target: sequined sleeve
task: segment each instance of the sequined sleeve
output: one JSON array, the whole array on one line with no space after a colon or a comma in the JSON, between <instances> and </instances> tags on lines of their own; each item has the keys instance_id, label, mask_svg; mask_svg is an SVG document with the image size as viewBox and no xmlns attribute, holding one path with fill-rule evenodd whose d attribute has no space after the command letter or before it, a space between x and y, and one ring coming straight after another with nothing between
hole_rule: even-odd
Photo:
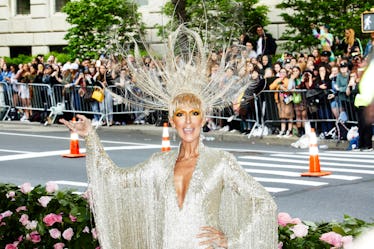
<instances>
[{"instance_id":1,"label":"sequined sleeve","mask_svg":"<svg viewBox=\"0 0 374 249\"><path fill-rule=\"evenodd\" d=\"M225 152L228 160L228 167L226 167L224 175L224 186L221 207L221 214L224 233L227 235L229 244L228 249L246 249L250 248L257 249L273 249L277 248L277 238L276 205L273 199L267 191L245 171L237 162L234 156Z\"/></svg>"},{"instance_id":2,"label":"sequined sleeve","mask_svg":"<svg viewBox=\"0 0 374 249\"><path fill-rule=\"evenodd\" d=\"M159 246L161 233L159 227L161 223L158 218L162 216L162 207L159 207L158 196L158 190L155 186L155 173L158 169L159 161L160 156L156 154L146 161L131 168L120 168L111 160L105 151L95 131L91 131L86 138L86 149L87 153L86 166L89 185L88 189L90 198L91 208L93 212L96 225L98 232L101 249L142 248L162 248ZM147 210L146 214L143 210ZM152 246L148 246L151 242Z\"/></svg>"}]
</instances>

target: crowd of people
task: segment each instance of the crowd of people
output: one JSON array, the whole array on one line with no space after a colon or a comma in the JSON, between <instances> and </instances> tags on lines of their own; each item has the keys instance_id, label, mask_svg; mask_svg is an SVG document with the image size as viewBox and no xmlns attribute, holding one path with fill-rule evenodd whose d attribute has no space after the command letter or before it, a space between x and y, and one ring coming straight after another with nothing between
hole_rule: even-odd
<instances>
[{"instance_id":1,"label":"crowd of people","mask_svg":"<svg viewBox=\"0 0 374 249\"><path fill-rule=\"evenodd\" d=\"M219 114L227 117L234 116L238 117L243 121L230 123L225 119L209 119L204 131L217 129L230 130L236 129L243 133L248 133L252 125L246 121L254 111L251 95L267 90L274 90L274 100L278 109L278 117L281 121L277 131L279 137L299 136L303 135L305 121L309 119L331 120L336 119L355 121L359 119L354 103L355 96L358 91L358 85L374 42L374 33L371 33L366 46L362 46L362 42L356 37L353 29L347 28L342 39L330 35L328 25L317 27L313 24L311 34L320 40L320 46L312 50L311 54L300 52L284 52L279 59L275 58L277 47L276 40L259 25L256 30L258 36L257 40L250 40L248 36L244 34L240 36L239 41L232 45L225 54L226 72L222 79L222 84L233 79L244 79L241 85L232 90L232 105ZM0 80L12 86L13 100L13 105L27 107L31 105L31 94L26 84L17 85L13 83L43 83L51 86L62 85L64 89L63 93L68 100L73 94L77 95L72 104L79 112L79 101L87 92L88 86L104 89L105 95L103 102L90 101L90 109L96 113L105 111L111 113L113 109L113 96L107 86L115 86L121 88L132 88L131 93L140 93L136 88L136 78L131 75L127 63L137 64L131 55L121 60L113 57L108 58L102 57L95 60L89 58L61 64L52 55L45 62L43 56L39 55L32 62L18 65L8 65L4 59L0 60L1 71ZM207 66L207 77L216 77L215 73L221 60L222 51L211 51ZM145 56L142 63L144 67L153 72L156 77L161 77L157 64L164 61L156 61L151 57ZM334 123L330 122L320 122L316 128L321 137L327 136ZM144 115L136 114L131 121L143 125L146 121ZM25 107L21 120L26 121L30 119L32 110ZM92 125L99 125L100 115L96 114L92 117ZM108 120L110 126L115 123L113 115L108 115Z\"/></svg>"}]
</instances>

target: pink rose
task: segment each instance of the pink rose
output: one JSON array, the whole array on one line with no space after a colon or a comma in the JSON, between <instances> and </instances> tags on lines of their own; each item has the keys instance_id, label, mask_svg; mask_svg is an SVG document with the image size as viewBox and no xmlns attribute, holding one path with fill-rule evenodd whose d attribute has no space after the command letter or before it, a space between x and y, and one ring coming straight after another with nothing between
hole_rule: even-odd
<instances>
[{"instance_id":1,"label":"pink rose","mask_svg":"<svg viewBox=\"0 0 374 249\"><path fill-rule=\"evenodd\" d=\"M353 242L353 238L350 234L350 236L344 236L342 237L342 241L344 248L350 246L352 246Z\"/></svg>"},{"instance_id":2,"label":"pink rose","mask_svg":"<svg viewBox=\"0 0 374 249\"><path fill-rule=\"evenodd\" d=\"M89 233L89 229L88 226L85 226L85 227L82 232L85 233Z\"/></svg>"},{"instance_id":3,"label":"pink rose","mask_svg":"<svg viewBox=\"0 0 374 249\"><path fill-rule=\"evenodd\" d=\"M43 218L43 222L47 225L45 226L51 226L55 223L57 222L58 223L62 223L62 216L60 215L58 215L51 213L47 215Z\"/></svg>"},{"instance_id":4,"label":"pink rose","mask_svg":"<svg viewBox=\"0 0 374 249\"><path fill-rule=\"evenodd\" d=\"M93 228L91 231L92 235L95 240L98 238L98 233L96 229L97 228Z\"/></svg>"},{"instance_id":5,"label":"pink rose","mask_svg":"<svg viewBox=\"0 0 374 249\"><path fill-rule=\"evenodd\" d=\"M19 220L20 223L24 226L26 226L29 222L29 216L26 214L22 214Z\"/></svg>"},{"instance_id":6,"label":"pink rose","mask_svg":"<svg viewBox=\"0 0 374 249\"><path fill-rule=\"evenodd\" d=\"M292 218L291 217L288 213L282 212L281 211L278 215L278 223L279 225L284 227L285 226L290 223L291 223Z\"/></svg>"},{"instance_id":7,"label":"pink rose","mask_svg":"<svg viewBox=\"0 0 374 249\"><path fill-rule=\"evenodd\" d=\"M20 186L20 188L22 193L26 194L28 193L33 189L30 183L28 182L25 183Z\"/></svg>"},{"instance_id":8,"label":"pink rose","mask_svg":"<svg viewBox=\"0 0 374 249\"><path fill-rule=\"evenodd\" d=\"M29 230L35 230L37 226L38 222L35 220L28 222L28 224L26 224L25 228Z\"/></svg>"},{"instance_id":9,"label":"pink rose","mask_svg":"<svg viewBox=\"0 0 374 249\"><path fill-rule=\"evenodd\" d=\"M69 217L72 222L76 222L77 220L78 219L74 216L70 214L69 213Z\"/></svg>"},{"instance_id":10,"label":"pink rose","mask_svg":"<svg viewBox=\"0 0 374 249\"><path fill-rule=\"evenodd\" d=\"M18 249L18 247L16 245L12 244L7 244L5 247L5 249Z\"/></svg>"},{"instance_id":11,"label":"pink rose","mask_svg":"<svg viewBox=\"0 0 374 249\"><path fill-rule=\"evenodd\" d=\"M283 242L279 242L278 245L278 249L282 249L283 247Z\"/></svg>"},{"instance_id":12,"label":"pink rose","mask_svg":"<svg viewBox=\"0 0 374 249\"><path fill-rule=\"evenodd\" d=\"M57 229L56 228L49 230L49 232L50 236L54 239L58 239L61 238L61 232Z\"/></svg>"},{"instance_id":13,"label":"pink rose","mask_svg":"<svg viewBox=\"0 0 374 249\"><path fill-rule=\"evenodd\" d=\"M62 237L67 240L70 241L72 237L74 234L73 229L71 228L66 229L64 232L63 231Z\"/></svg>"},{"instance_id":14,"label":"pink rose","mask_svg":"<svg viewBox=\"0 0 374 249\"><path fill-rule=\"evenodd\" d=\"M57 184L56 183L52 181L48 181L46 184L46 189L47 193L53 193L57 191L59 189Z\"/></svg>"},{"instance_id":15,"label":"pink rose","mask_svg":"<svg viewBox=\"0 0 374 249\"><path fill-rule=\"evenodd\" d=\"M27 207L25 206L21 206L17 208L16 211L18 213L21 211L27 211Z\"/></svg>"},{"instance_id":16,"label":"pink rose","mask_svg":"<svg viewBox=\"0 0 374 249\"><path fill-rule=\"evenodd\" d=\"M335 246L333 247L338 247L338 248L342 246L342 236L340 234L333 232L327 232L329 233L325 233L320 236L320 240L321 240L329 244Z\"/></svg>"},{"instance_id":17,"label":"pink rose","mask_svg":"<svg viewBox=\"0 0 374 249\"><path fill-rule=\"evenodd\" d=\"M66 244L59 242L61 243L58 243L54 244L53 248L56 249L63 249L65 245Z\"/></svg>"},{"instance_id":18,"label":"pink rose","mask_svg":"<svg viewBox=\"0 0 374 249\"><path fill-rule=\"evenodd\" d=\"M41 237L39 233L36 231L32 231L31 233L26 235L26 239L29 240L34 243L39 243L41 241Z\"/></svg>"},{"instance_id":19,"label":"pink rose","mask_svg":"<svg viewBox=\"0 0 374 249\"><path fill-rule=\"evenodd\" d=\"M41 205L43 207L47 207L48 203L53 199L49 196L43 196L39 198L38 201Z\"/></svg>"},{"instance_id":20,"label":"pink rose","mask_svg":"<svg viewBox=\"0 0 374 249\"><path fill-rule=\"evenodd\" d=\"M294 232L293 233L291 236L291 239L293 239L297 237L300 238L305 237L308 233L308 231L309 227L303 224L297 224L295 225L289 229Z\"/></svg>"},{"instance_id":21,"label":"pink rose","mask_svg":"<svg viewBox=\"0 0 374 249\"><path fill-rule=\"evenodd\" d=\"M15 196L15 191L9 191L6 195L7 198L12 198L12 200Z\"/></svg>"},{"instance_id":22,"label":"pink rose","mask_svg":"<svg viewBox=\"0 0 374 249\"><path fill-rule=\"evenodd\" d=\"M0 214L0 217L5 218L10 216L14 213L9 210L6 211ZM0 220L1 222L1 218Z\"/></svg>"}]
</instances>

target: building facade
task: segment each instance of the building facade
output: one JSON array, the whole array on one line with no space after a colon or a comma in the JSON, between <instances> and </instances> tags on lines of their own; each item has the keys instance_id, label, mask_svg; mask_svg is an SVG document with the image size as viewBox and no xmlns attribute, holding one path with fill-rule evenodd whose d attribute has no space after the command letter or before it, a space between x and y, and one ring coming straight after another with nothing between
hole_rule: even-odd
<instances>
[{"instance_id":1,"label":"building facade","mask_svg":"<svg viewBox=\"0 0 374 249\"><path fill-rule=\"evenodd\" d=\"M68 0L0 0L0 56L15 57L20 54L26 54L30 55L45 54L54 51L61 52L63 48L68 42L63 39L70 25L66 21L66 14L62 13L61 10ZM147 27L152 27L156 24L167 23L167 18L161 14L160 9L166 0L138 0L139 10L142 13L143 19ZM272 23L267 28L276 38L280 37L282 31L283 32L284 26L275 5L281 0L260 0L260 4L266 4L270 9L269 17ZM154 44L156 51L159 41L156 31L148 28L147 33L147 40Z\"/></svg>"}]
</instances>

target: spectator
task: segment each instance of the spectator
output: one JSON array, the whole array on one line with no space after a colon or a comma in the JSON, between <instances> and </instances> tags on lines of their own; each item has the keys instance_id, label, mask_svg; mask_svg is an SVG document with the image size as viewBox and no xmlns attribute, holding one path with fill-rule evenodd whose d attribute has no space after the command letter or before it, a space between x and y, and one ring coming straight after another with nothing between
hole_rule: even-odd
<instances>
[{"instance_id":1,"label":"spectator","mask_svg":"<svg viewBox=\"0 0 374 249\"><path fill-rule=\"evenodd\" d=\"M262 26L261 25L257 25L256 28L256 32L258 37L257 39L256 50L257 56L264 55L269 55L271 60L271 57L275 55L277 47L276 41L275 40L270 33L265 33L265 32Z\"/></svg>"},{"instance_id":2,"label":"spectator","mask_svg":"<svg viewBox=\"0 0 374 249\"><path fill-rule=\"evenodd\" d=\"M292 123L294 116L293 104L290 100L291 93L289 88L289 80L287 76L287 71L283 67L280 71L280 75L278 79L274 80L274 82L270 85L269 90L276 90L280 92L274 93L274 97L277 104L279 119L282 120L281 125L281 130L277 137L288 137L292 136L292 131L293 123Z\"/></svg>"},{"instance_id":3,"label":"spectator","mask_svg":"<svg viewBox=\"0 0 374 249\"><path fill-rule=\"evenodd\" d=\"M366 45L364 52L363 57L366 58L372 50L374 43L374 32L371 32L370 34L370 38Z\"/></svg>"},{"instance_id":4,"label":"spectator","mask_svg":"<svg viewBox=\"0 0 374 249\"><path fill-rule=\"evenodd\" d=\"M307 120L307 112L305 102L302 98L304 97L303 93L298 92L294 92L293 95L294 101L293 101L296 120L297 136L300 137L304 134L305 134L305 130L302 128L305 127L305 122L303 122ZM296 90L301 90L305 89L305 85L303 83L302 85L301 70L299 67L295 66L292 70L292 73L289 80L289 86L288 88ZM296 101L296 96L298 95L302 96L301 97L301 101Z\"/></svg>"},{"instance_id":5,"label":"spectator","mask_svg":"<svg viewBox=\"0 0 374 249\"><path fill-rule=\"evenodd\" d=\"M113 98L111 94L109 89L107 89L108 86L112 84L112 80L111 76L107 70L106 66L102 64L99 68L99 70L94 77L95 81L101 84L101 88L104 89L104 99L100 104L100 109L102 113L106 115L106 122L103 122L103 125L109 125L109 126L113 125ZM136 63L133 60L132 63Z\"/></svg>"},{"instance_id":6,"label":"spectator","mask_svg":"<svg viewBox=\"0 0 374 249\"><path fill-rule=\"evenodd\" d=\"M247 41L245 45L246 47L247 54L249 58L256 58L257 56L257 54L255 50L254 49L253 43L251 41Z\"/></svg>"},{"instance_id":7,"label":"spectator","mask_svg":"<svg viewBox=\"0 0 374 249\"><path fill-rule=\"evenodd\" d=\"M320 41L320 44L322 48L322 51L328 51L332 52L332 50L331 48L333 44L333 36L330 32L329 34L329 26L326 24L319 27L319 32L317 31L316 26L316 25L312 23L311 26L313 35Z\"/></svg>"},{"instance_id":8,"label":"spectator","mask_svg":"<svg viewBox=\"0 0 374 249\"><path fill-rule=\"evenodd\" d=\"M348 57L350 56L352 51L351 51L354 46L355 48L355 46L359 48L359 53L362 55L363 52L361 43L359 39L355 37L355 32L353 29L349 28L350 29L345 29L345 34L344 38L340 41L339 39L336 40L337 46L338 44L338 49L343 51L343 55Z\"/></svg>"}]
</instances>

